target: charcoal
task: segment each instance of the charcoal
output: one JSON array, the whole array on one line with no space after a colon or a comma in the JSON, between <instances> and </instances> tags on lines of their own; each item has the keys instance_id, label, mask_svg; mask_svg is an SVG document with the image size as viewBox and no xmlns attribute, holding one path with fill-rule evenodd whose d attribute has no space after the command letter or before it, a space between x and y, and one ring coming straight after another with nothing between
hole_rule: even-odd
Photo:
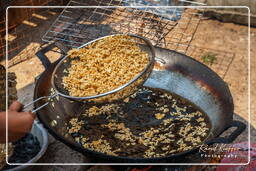
<instances>
[{"instance_id":1,"label":"charcoal","mask_svg":"<svg viewBox=\"0 0 256 171\"><path fill-rule=\"evenodd\" d=\"M9 159L9 163L26 163L38 154L41 148L38 140L35 136L30 133L29 133L17 141L13 143L14 147L15 145L13 153L10 157ZM2 170L9 169L16 167L17 166L11 165L6 165Z\"/></svg>"}]
</instances>

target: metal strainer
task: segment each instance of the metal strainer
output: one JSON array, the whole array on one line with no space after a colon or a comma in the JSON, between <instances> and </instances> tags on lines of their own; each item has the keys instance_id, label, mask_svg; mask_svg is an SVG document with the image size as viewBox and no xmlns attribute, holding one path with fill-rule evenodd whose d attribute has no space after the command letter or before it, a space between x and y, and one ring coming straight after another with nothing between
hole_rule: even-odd
<instances>
[{"instance_id":1,"label":"metal strainer","mask_svg":"<svg viewBox=\"0 0 256 171\"><path fill-rule=\"evenodd\" d=\"M42 99L47 99L48 101L44 104L33 110L32 112L35 112L45 106L49 104L49 100L59 95L74 101L85 102L96 102L98 103L109 102L125 98L136 92L138 87L142 85L146 80L150 74L153 68L155 60L155 51L153 46L149 40L143 37L136 35L130 34L126 34L134 40L139 48L148 54L148 63L142 72L137 75L131 80L123 85L115 89L98 95L82 97L74 96L69 95L69 93L64 87L62 83L62 78L68 74L63 71L71 66L71 62L75 58L69 58L69 55L65 56L56 66L51 77L51 82L52 86L56 93L52 95L48 96L41 97L23 107L25 108L34 103ZM110 36L123 35L121 34L113 34L96 39L85 44L79 47L78 49L85 47L97 41L105 38Z\"/></svg>"}]
</instances>

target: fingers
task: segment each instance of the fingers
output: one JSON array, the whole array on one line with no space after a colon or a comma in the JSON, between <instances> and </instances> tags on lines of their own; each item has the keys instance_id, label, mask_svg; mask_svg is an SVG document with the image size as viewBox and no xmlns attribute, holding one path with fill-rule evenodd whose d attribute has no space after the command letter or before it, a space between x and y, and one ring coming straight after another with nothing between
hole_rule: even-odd
<instances>
[{"instance_id":1,"label":"fingers","mask_svg":"<svg viewBox=\"0 0 256 171\"><path fill-rule=\"evenodd\" d=\"M35 117L35 114L34 114L30 112L20 112L19 115L20 122L22 125L22 123L24 124L23 129L24 127L24 132L26 132L26 133L30 131L32 127Z\"/></svg>"},{"instance_id":2,"label":"fingers","mask_svg":"<svg viewBox=\"0 0 256 171\"><path fill-rule=\"evenodd\" d=\"M23 106L20 102L16 101L15 101L10 105L9 110L13 111L17 111L17 112L21 111Z\"/></svg>"},{"instance_id":3,"label":"fingers","mask_svg":"<svg viewBox=\"0 0 256 171\"><path fill-rule=\"evenodd\" d=\"M32 127L34 119L35 119L35 115L33 113L29 112L17 112L11 111L9 112L14 112L10 115L9 113L8 118L8 126L10 131L18 133L26 133L30 131Z\"/></svg>"},{"instance_id":4,"label":"fingers","mask_svg":"<svg viewBox=\"0 0 256 171\"><path fill-rule=\"evenodd\" d=\"M12 104L8 112L8 141L11 142L18 140L31 130L34 120L36 116L33 113L29 112L19 112L15 111L21 109L22 105L18 102L19 103L14 102L16 103ZM0 138L0 143L5 141L5 131L6 127L5 122L6 118L5 112L0 113L0 133L1 131Z\"/></svg>"},{"instance_id":5,"label":"fingers","mask_svg":"<svg viewBox=\"0 0 256 171\"><path fill-rule=\"evenodd\" d=\"M27 118L26 117L27 121L28 121L32 123L33 123L34 119L35 121L36 115L34 114L30 111L28 112L22 112L20 113L24 113Z\"/></svg>"}]
</instances>

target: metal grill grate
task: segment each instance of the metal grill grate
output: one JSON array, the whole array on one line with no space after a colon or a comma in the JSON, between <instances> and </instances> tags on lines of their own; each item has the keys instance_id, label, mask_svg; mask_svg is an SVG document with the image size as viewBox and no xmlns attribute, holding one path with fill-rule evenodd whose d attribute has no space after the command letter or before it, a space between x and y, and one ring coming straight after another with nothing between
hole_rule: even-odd
<instances>
[{"instance_id":1,"label":"metal grill grate","mask_svg":"<svg viewBox=\"0 0 256 171\"><path fill-rule=\"evenodd\" d=\"M200 14L197 9L187 8L179 8L170 6L166 8L160 8L149 6L137 7L144 4L145 0L133 0L131 5L136 5L136 7L127 7L129 8L115 7L118 6L129 5L127 0L117 1L119 0L89 0L85 1L81 0L71 0L67 6L98 6L96 7L72 8L68 7L64 9L43 37L42 39L47 42L55 42L57 46L65 52L71 48L76 48L89 41L105 35L116 33L131 33L140 35L149 39L152 41L153 45L181 52L198 60L210 67L222 77L224 78L234 57L234 53L215 50L192 46L191 42L203 17L203 9L200 9ZM209 53L213 54L215 59L214 63L207 63L201 58ZM169 1L170 5L185 5L183 0L178 1ZM194 5L192 1L187 5ZM101 6L108 6L108 8L100 7ZM199 6L203 4L195 4Z\"/></svg>"},{"instance_id":2,"label":"metal grill grate","mask_svg":"<svg viewBox=\"0 0 256 171\"><path fill-rule=\"evenodd\" d=\"M173 49L186 53L188 47L200 22L202 15L195 11L197 10L177 8L169 6L168 8L161 8L146 6L148 7L131 7L127 8L117 7L110 7L113 6L119 6L126 5L127 1L107 0L91 0L87 1L77 0L73 0L69 2L68 6L98 6L100 7L87 8L89 7L81 8L71 8L69 7L65 8L42 39L47 42L58 42L63 47L68 48L75 48L89 41L105 35L116 33L130 33L137 34L150 39L155 46ZM107 9L99 6L109 6ZM179 5L182 3L178 3L175 5Z\"/></svg>"}]
</instances>

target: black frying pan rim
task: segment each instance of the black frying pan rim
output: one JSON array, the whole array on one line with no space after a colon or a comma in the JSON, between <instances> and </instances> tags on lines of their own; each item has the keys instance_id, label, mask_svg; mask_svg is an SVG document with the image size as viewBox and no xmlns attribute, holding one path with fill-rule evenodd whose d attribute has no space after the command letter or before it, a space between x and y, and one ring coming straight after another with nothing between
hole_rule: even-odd
<instances>
[{"instance_id":1,"label":"black frying pan rim","mask_svg":"<svg viewBox=\"0 0 256 171\"><path fill-rule=\"evenodd\" d=\"M194 147L193 149L185 151L171 155L161 157L151 158L136 158L117 156L108 155L103 153L86 149L80 146L76 143L72 143L61 136L58 135L54 129L51 129L48 125L50 124L45 124L45 123L41 117L40 114L37 113L37 115L39 119L43 124L44 126L54 137L70 147L79 152L85 154L85 155L90 154L94 155L99 156L102 158L110 159L115 160L119 160L131 162L155 162L165 160L175 159L174 158L182 156L186 154L192 153L197 150L198 150L199 147ZM198 61L193 58L181 53L171 50L163 48L159 48L162 49L164 49L183 56L184 57L188 58L198 64L203 66L206 70L210 71L214 76L224 83L225 83L223 79L214 71L212 70L206 65ZM208 141L210 141L214 139L220 135L221 133L218 135L213 135L212 139ZM227 86L228 95L229 93L230 98L232 98L229 88ZM35 89L34 98L36 98L37 90L38 89ZM225 130L225 128L223 128L222 132L226 131ZM44 73L42 73L40 77L43 76ZM203 143L207 144L208 140L205 142ZM232 101L231 100L233 106L233 99ZM233 116L233 110L231 113L232 113ZM82 152L81 150L82 148Z\"/></svg>"}]
</instances>

